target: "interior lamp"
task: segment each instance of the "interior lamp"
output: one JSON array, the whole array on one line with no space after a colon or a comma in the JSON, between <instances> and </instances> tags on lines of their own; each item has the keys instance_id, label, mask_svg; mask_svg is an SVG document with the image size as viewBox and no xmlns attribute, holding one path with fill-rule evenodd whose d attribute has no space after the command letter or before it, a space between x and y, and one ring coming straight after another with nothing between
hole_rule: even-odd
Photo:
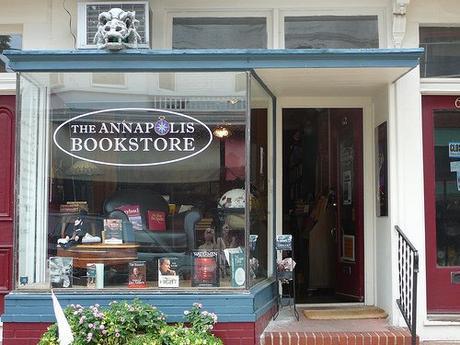
<instances>
[{"instance_id":1,"label":"interior lamp","mask_svg":"<svg viewBox=\"0 0 460 345\"><path fill-rule=\"evenodd\" d=\"M218 125L213 131L213 135L218 138L221 139L223 139L229 137L232 133L228 126L224 125Z\"/></svg>"}]
</instances>

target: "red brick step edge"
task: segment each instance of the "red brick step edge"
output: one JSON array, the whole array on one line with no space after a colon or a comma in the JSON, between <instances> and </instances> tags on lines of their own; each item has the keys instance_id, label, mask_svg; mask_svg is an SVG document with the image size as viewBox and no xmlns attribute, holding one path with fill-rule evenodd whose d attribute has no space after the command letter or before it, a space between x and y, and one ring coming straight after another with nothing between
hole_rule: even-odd
<instances>
[{"instance_id":1,"label":"red brick step edge","mask_svg":"<svg viewBox=\"0 0 460 345\"><path fill-rule=\"evenodd\" d=\"M261 344L266 345L411 345L411 337L410 332L404 329L393 329L395 330L383 331L357 332L265 332L261 338ZM417 338L417 344L420 342Z\"/></svg>"}]
</instances>

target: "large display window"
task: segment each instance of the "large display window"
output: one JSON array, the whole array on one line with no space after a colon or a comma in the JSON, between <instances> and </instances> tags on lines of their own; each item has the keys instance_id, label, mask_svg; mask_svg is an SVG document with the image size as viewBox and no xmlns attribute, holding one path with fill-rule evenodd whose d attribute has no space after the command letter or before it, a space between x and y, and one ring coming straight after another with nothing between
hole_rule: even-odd
<instances>
[{"instance_id":1,"label":"large display window","mask_svg":"<svg viewBox=\"0 0 460 345\"><path fill-rule=\"evenodd\" d=\"M245 289L267 277L270 233L267 209L271 195L267 189L270 169L267 128L272 110L272 99L248 72L220 73L25 73L20 76L17 208L17 289L46 289L50 288L75 289Z\"/></svg>"}]
</instances>

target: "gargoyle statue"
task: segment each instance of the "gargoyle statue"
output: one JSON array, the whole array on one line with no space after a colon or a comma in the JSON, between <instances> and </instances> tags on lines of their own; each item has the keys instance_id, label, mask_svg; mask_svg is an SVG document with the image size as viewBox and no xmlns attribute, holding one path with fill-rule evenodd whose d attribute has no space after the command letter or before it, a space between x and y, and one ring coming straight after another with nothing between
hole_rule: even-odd
<instances>
[{"instance_id":1,"label":"gargoyle statue","mask_svg":"<svg viewBox=\"0 0 460 345\"><path fill-rule=\"evenodd\" d=\"M97 45L99 49L120 50L126 48L137 48L137 45L141 38L136 29L139 21L135 19L135 11L125 11L119 8L113 8L106 12L99 13L98 20L99 20L97 33L95 34L94 41Z\"/></svg>"}]
</instances>

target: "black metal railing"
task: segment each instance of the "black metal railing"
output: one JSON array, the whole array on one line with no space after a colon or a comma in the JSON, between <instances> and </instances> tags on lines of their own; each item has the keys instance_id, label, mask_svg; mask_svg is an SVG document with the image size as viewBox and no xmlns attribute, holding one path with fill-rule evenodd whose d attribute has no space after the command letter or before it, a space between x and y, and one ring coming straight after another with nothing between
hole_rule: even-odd
<instances>
[{"instance_id":1,"label":"black metal railing","mask_svg":"<svg viewBox=\"0 0 460 345\"><path fill-rule=\"evenodd\" d=\"M416 338L417 294L417 278L419 270L419 259L418 252L413 245L397 225L395 226L398 236L398 262L399 284L399 299L397 299L397 304L407 324L412 336L411 343L412 345L416 345Z\"/></svg>"}]
</instances>

